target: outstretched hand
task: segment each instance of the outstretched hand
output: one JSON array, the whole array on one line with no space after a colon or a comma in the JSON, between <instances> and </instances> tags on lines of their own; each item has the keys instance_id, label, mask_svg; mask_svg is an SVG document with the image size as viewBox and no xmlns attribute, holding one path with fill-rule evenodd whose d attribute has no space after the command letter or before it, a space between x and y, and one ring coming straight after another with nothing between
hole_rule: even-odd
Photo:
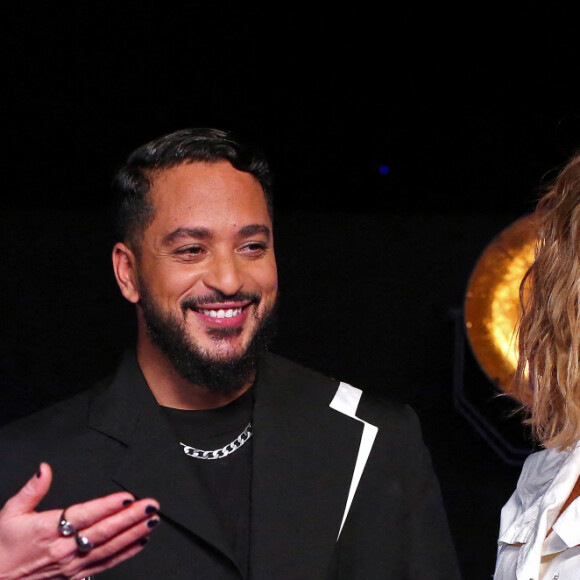
<instances>
[{"instance_id":1,"label":"outstretched hand","mask_svg":"<svg viewBox=\"0 0 580 580\"><path fill-rule=\"evenodd\" d=\"M138 553L147 543L148 535L160 520L156 514L160 506L154 499L135 500L128 492L120 492L66 508L66 519L94 548L84 553L80 551L74 534L66 537L59 533L58 527L62 514L62 510L34 511L49 489L52 481L52 471L48 464L42 463L39 470L16 495L9 499L0 511L0 580L78 580L110 568Z\"/></svg>"}]
</instances>

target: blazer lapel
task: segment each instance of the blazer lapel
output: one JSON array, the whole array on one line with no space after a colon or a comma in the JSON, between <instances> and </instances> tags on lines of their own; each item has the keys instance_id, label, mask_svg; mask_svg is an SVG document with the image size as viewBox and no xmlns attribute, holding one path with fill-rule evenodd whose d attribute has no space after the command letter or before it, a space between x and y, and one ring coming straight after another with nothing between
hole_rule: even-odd
<instances>
[{"instance_id":1,"label":"blazer lapel","mask_svg":"<svg viewBox=\"0 0 580 580\"><path fill-rule=\"evenodd\" d=\"M339 384L274 357L267 357L259 369L255 395L251 538L251 577L258 579L323 578L326 574L349 500L364 424L330 407Z\"/></svg>"},{"instance_id":2,"label":"blazer lapel","mask_svg":"<svg viewBox=\"0 0 580 580\"><path fill-rule=\"evenodd\" d=\"M153 497L160 502L162 516L172 520L215 547L238 566L222 526L213 511L206 491L196 478L190 458L185 457L162 411L159 407L140 370L134 354L125 357L111 385L94 397L90 410L90 426L126 445L126 451L112 478L118 484L138 497Z\"/></svg>"}]
</instances>

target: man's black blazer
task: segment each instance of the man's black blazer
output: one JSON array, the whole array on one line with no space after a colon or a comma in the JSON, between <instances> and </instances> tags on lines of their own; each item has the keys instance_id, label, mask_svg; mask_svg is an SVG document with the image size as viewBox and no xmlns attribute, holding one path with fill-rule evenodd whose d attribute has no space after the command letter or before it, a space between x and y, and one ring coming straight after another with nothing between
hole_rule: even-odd
<instances>
[{"instance_id":1,"label":"man's black blazer","mask_svg":"<svg viewBox=\"0 0 580 580\"><path fill-rule=\"evenodd\" d=\"M408 407L377 402L359 390L320 375L274 355L266 355L260 364L255 389L250 536L250 577L254 580L398 579L449 580L460 578L439 491L415 416ZM192 459L185 456L146 383L133 355L128 355L109 384L85 392L0 430L0 502L4 502L36 471L41 460L51 463L54 473L53 487L39 509L60 508L120 490L132 492L136 497L154 497L161 503L161 522L141 554L98 577L103 579L230 580L243 578L205 492L193 476Z\"/></svg>"}]
</instances>

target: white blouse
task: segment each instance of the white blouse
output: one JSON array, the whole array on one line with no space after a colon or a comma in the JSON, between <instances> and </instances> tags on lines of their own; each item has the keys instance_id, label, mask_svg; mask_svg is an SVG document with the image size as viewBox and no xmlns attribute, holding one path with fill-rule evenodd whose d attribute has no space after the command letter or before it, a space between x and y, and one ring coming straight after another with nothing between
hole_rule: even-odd
<instances>
[{"instance_id":1,"label":"white blouse","mask_svg":"<svg viewBox=\"0 0 580 580\"><path fill-rule=\"evenodd\" d=\"M569 496L580 474L580 442L564 451L549 449L530 455L525 462L515 491L502 510L496 567L493 580L580 580L580 498L575 499L560 517L556 519L563 505ZM547 536L550 527L553 531Z\"/></svg>"}]
</instances>

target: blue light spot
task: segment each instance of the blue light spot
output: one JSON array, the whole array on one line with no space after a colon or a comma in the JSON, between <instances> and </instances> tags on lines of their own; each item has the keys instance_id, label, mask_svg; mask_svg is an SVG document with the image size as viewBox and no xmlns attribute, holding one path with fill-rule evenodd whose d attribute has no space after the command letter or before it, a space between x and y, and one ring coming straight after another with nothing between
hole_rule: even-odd
<instances>
[{"instance_id":1,"label":"blue light spot","mask_svg":"<svg viewBox=\"0 0 580 580\"><path fill-rule=\"evenodd\" d=\"M379 169L379 170L382 175L385 175L389 173L390 169L389 167L385 165L381 165Z\"/></svg>"}]
</instances>

